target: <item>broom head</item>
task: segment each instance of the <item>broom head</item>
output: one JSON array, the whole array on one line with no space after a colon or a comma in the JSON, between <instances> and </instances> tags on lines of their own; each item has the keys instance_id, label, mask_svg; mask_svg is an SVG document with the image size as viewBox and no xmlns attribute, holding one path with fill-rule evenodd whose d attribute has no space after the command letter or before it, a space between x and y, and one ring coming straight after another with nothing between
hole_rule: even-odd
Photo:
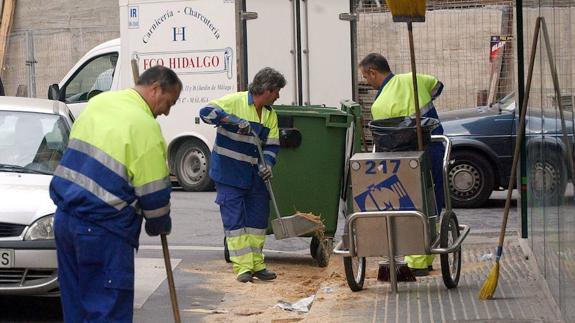
<instances>
[{"instance_id":1,"label":"broom head","mask_svg":"<svg viewBox=\"0 0 575 323\"><path fill-rule=\"evenodd\" d=\"M425 22L426 0L386 0L387 5L392 15L394 22Z\"/></svg>"},{"instance_id":2,"label":"broom head","mask_svg":"<svg viewBox=\"0 0 575 323\"><path fill-rule=\"evenodd\" d=\"M485 300L492 299L498 284L499 272L499 262L497 261L492 269L489 274L480 291L479 297L481 300Z\"/></svg>"}]
</instances>

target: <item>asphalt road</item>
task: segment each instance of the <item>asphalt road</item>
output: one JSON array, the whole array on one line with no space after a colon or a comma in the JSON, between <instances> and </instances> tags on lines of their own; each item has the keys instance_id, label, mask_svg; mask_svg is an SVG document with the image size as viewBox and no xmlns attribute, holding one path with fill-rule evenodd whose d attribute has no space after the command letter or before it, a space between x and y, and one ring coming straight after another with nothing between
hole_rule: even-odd
<instances>
[{"instance_id":1,"label":"asphalt road","mask_svg":"<svg viewBox=\"0 0 575 323\"><path fill-rule=\"evenodd\" d=\"M172 198L173 231L168 237L172 260L179 260L178 268L183 267L201 266L201 262L223 259L222 245L223 241L222 225L217 206L214 204L215 192L194 193L175 191ZM62 322L59 298L7 297L0 297L0 322ZM505 193L496 191L485 207L477 209L455 209L460 223L469 224L473 230L469 240L492 239L497 236L505 202ZM191 296L179 298L180 309L195 308L209 308L220 302L225 291L217 292L196 288L203 278L202 275L180 275L176 269L175 278L179 290L193 290L193 292L182 294ZM134 322L164 322L171 321L172 315L167 284L165 280L148 294L142 307L135 309ZM309 253L309 238L295 238L277 241L272 236L268 236L265 248L269 250ZM137 256L140 260L162 260L160 238L141 235L141 247ZM508 231L519 231L518 213L514 208L510 214ZM204 314L192 311L187 311L182 313L184 322L198 321ZM342 224L341 218L337 230L341 232ZM515 200L511 206L516 206Z\"/></svg>"}]
</instances>

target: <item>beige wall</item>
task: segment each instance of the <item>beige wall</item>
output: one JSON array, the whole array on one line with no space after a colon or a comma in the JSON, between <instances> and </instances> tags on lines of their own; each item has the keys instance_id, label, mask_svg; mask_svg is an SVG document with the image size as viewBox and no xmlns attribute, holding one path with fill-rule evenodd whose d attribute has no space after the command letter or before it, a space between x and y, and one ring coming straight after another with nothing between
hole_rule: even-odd
<instances>
[{"instance_id":1,"label":"beige wall","mask_svg":"<svg viewBox=\"0 0 575 323\"><path fill-rule=\"evenodd\" d=\"M27 50L26 31L33 32L35 57L36 89L38 97L46 97L47 85L59 82L77 60L86 52L96 45L104 41L119 37L119 6L117 0L100 0L96 1L76 0L51 0L47 1L31 0L17 0L11 33L9 37L5 63L2 69L2 78L8 95L15 95L18 84L27 84L27 68L26 64Z\"/></svg>"},{"instance_id":2,"label":"beige wall","mask_svg":"<svg viewBox=\"0 0 575 323\"><path fill-rule=\"evenodd\" d=\"M436 103L438 110L443 111L476 106L478 90L488 90L491 71L491 65L489 61L490 35L501 35L504 5L472 9L456 9L427 11L425 23L414 23L413 34L417 68L417 73L433 74L445 84L444 92ZM390 12L380 12L378 13L361 13L358 25L358 60L371 52L379 52L387 58L394 73L410 72L410 60L407 28L405 23L393 23ZM365 98L375 94L372 90ZM511 75L515 79L515 70ZM362 80L360 74L357 79Z\"/></svg>"}]
</instances>

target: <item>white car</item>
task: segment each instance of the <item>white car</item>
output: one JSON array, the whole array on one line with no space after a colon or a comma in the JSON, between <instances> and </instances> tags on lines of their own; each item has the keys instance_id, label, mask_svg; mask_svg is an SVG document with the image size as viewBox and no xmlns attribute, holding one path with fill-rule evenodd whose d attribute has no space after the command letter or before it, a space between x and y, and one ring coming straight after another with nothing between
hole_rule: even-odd
<instances>
[{"instance_id":1,"label":"white car","mask_svg":"<svg viewBox=\"0 0 575 323\"><path fill-rule=\"evenodd\" d=\"M49 195L49 186L52 176L66 148L73 119L72 115L64 102L16 97L0 97L0 295L49 295L58 293L56 249L53 228L53 215L56 208Z\"/></svg>"}]
</instances>

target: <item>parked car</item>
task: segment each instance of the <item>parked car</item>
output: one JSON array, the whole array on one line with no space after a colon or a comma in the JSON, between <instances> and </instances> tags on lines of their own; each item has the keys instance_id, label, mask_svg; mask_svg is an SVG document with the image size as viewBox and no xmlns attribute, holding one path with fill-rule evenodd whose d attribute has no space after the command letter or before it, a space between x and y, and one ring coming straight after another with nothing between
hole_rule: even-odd
<instances>
[{"instance_id":1,"label":"parked car","mask_svg":"<svg viewBox=\"0 0 575 323\"><path fill-rule=\"evenodd\" d=\"M509 183L517 129L519 122L519 114L512 93L492 106L458 110L439 114L445 133L452 141L452 160L448 174L450 192L454 207L480 207L487 201L493 191L507 189ZM546 205L557 203L564 193L569 176L565 157L567 150L562 140L561 125L558 114L552 109L541 115L541 109L532 109L528 111L526 122L526 142L528 161L527 161L530 195L544 199ZM573 131L570 112L566 119L567 132L572 143Z\"/></svg>"},{"instance_id":2,"label":"parked car","mask_svg":"<svg viewBox=\"0 0 575 323\"><path fill-rule=\"evenodd\" d=\"M49 295L58 293L56 252L53 228L53 215L56 208L49 196L49 183L67 145L73 117L65 104L57 101L16 97L0 97L0 195L2 203L0 203L0 295Z\"/></svg>"}]
</instances>

